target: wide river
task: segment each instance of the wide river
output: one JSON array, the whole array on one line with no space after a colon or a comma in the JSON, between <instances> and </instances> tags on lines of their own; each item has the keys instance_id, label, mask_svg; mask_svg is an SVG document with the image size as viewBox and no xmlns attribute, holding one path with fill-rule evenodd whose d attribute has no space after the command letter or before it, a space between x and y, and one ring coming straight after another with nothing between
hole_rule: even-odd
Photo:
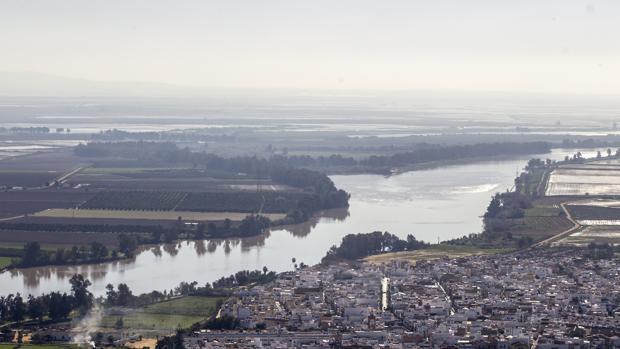
<instances>
[{"instance_id":1,"label":"wide river","mask_svg":"<svg viewBox=\"0 0 620 349\"><path fill-rule=\"evenodd\" d=\"M332 245L338 244L345 234L379 231L388 231L403 237L411 233L418 238L432 243L482 231L481 218L493 193L511 188L516 174L532 156L525 156L497 161L485 161L409 172L388 177L377 175L340 175L331 177L337 186L351 193L349 209L325 212L306 224L273 231L260 237L245 239L205 241L188 241L145 248L132 260L94 265L32 268L8 271L0 274L0 295L19 292L23 294L39 294L56 290L69 290L68 280L74 273L83 273L93 282L91 289L96 295L102 295L107 284L127 283L135 294L157 290L169 290L183 281L197 281L202 284L244 269L261 269L266 265L270 270L281 271L292 269L292 258L310 265L318 263ZM568 154L574 154L576 150L555 149L551 154L542 155L543 158L561 159ZM595 151L581 151L586 156L594 156Z\"/></svg>"}]
</instances>

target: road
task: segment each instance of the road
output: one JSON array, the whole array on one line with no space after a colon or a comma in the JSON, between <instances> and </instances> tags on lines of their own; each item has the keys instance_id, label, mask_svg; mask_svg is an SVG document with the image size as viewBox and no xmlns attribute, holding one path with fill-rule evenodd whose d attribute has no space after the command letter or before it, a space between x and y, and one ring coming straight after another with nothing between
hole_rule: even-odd
<instances>
[{"instance_id":1,"label":"road","mask_svg":"<svg viewBox=\"0 0 620 349\"><path fill-rule=\"evenodd\" d=\"M77 168L71 171L56 179L55 182L59 184L63 182L65 180L81 171L87 167L85 166L80 166L82 167L77 167Z\"/></svg>"}]
</instances>

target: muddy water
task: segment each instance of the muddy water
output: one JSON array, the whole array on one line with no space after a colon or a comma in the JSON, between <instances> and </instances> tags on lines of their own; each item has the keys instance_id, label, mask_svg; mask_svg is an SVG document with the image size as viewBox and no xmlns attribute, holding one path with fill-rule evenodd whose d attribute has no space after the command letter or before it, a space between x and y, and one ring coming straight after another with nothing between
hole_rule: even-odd
<instances>
[{"instance_id":1,"label":"muddy water","mask_svg":"<svg viewBox=\"0 0 620 349\"><path fill-rule=\"evenodd\" d=\"M182 281L197 281L202 284L243 269L260 269L265 265L271 270L282 271L293 268L291 260L294 256L299 263L313 264L319 262L329 248L340 241L343 236L350 233L369 232L376 230L388 231L402 237L412 233L419 239L431 242L449 239L480 231L482 226L480 216L484 213L491 194L511 188L516 172L523 168L530 156L500 161L490 161L409 172L389 177L374 175L349 175L332 177L337 186L351 193L349 210L335 210L324 213L305 224L276 230L257 238L188 242L147 247L132 260L104 264L72 267L45 267L11 271L0 274L0 295L17 292L38 294L55 290L68 290L68 279L75 273L86 274L93 284L92 291L98 295L104 294L105 284L126 282L135 293L171 289ZM545 157L559 159L575 152L574 150L556 150ZM596 153L588 150L584 155L590 156Z\"/></svg>"}]
</instances>

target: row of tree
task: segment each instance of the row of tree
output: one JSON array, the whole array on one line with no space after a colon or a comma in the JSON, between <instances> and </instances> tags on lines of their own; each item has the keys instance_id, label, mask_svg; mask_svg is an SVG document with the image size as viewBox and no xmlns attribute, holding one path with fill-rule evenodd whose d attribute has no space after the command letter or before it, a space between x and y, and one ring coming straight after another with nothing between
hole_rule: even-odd
<instances>
[{"instance_id":1,"label":"row of tree","mask_svg":"<svg viewBox=\"0 0 620 349\"><path fill-rule=\"evenodd\" d=\"M99 262L108 258L109 254L108 248L104 245L98 242L94 242L87 246L74 246L69 249L60 248L55 251L49 251L43 250L38 242L29 242L24 245L22 257L14 259L13 264L19 267L28 267L53 264L57 265L78 263L91 262Z\"/></svg>"},{"instance_id":2,"label":"row of tree","mask_svg":"<svg viewBox=\"0 0 620 349\"><path fill-rule=\"evenodd\" d=\"M262 270L243 270L229 276L220 278L212 283L207 283L203 286L198 286L198 282L182 282L176 287L168 291L154 291L135 296L127 284L121 283L115 288L111 283L106 286L106 294L104 300L105 305L112 306L141 306L158 302L177 296L218 296L225 297L230 295L232 287L245 286L253 284L264 284L275 280L277 276L275 272L269 271L265 266Z\"/></svg>"},{"instance_id":3,"label":"row of tree","mask_svg":"<svg viewBox=\"0 0 620 349\"><path fill-rule=\"evenodd\" d=\"M328 262L334 260L344 259L349 260L355 260L366 257L371 255L389 252L408 251L426 248L431 244L416 239L413 235L408 235L405 240L401 239L398 236L385 232L376 231L371 233L351 234L346 235L342 240L339 246L332 246L323 259L323 262Z\"/></svg>"},{"instance_id":4,"label":"row of tree","mask_svg":"<svg viewBox=\"0 0 620 349\"><path fill-rule=\"evenodd\" d=\"M526 142L522 143L510 142L486 143L459 145L444 146L436 144L416 144L415 149L405 152L401 152L391 155L375 155L360 159L352 157L346 157L339 154L333 154L329 156L322 156L314 157L307 155L292 156L274 155L269 159L274 162L283 166L308 168L353 167L363 171L378 172L385 172L395 167L403 167L439 161L460 160L470 158L478 158L498 156L505 156L548 153L551 149L551 144L544 142Z\"/></svg>"},{"instance_id":5,"label":"row of tree","mask_svg":"<svg viewBox=\"0 0 620 349\"><path fill-rule=\"evenodd\" d=\"M18 293L14 295L10 294L5 297L0 297L0 323L9 322L21 322L28 318L32 320L42 321L47 317L54 321L67 318L72 311L77 310L84 315L93 305L93 296L87 288L92 284L80 274L75 274L69 281L71 285L71 294L54 292L36 297L30 295L26 300Z\"/></svg>"}]
</instances>

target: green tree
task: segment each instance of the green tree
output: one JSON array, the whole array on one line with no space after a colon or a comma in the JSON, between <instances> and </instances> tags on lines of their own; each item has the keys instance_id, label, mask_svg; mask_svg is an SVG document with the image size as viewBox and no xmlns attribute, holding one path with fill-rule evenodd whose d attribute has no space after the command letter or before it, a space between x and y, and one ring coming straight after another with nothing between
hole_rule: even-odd
<instances>
[{"instance_id":1,"label":"green tree","mask_svg":"<svg viewBox=\"0 0 620 349\"><path fill-rule=\"evenodd\" d=\"M22 258L22 263L21 261L22 266L34 266L42 262L43 256L39 242L29 242L24 245L24 250Z\"/></svg>"},{"instance_id":2,"label":"green tree","mask_svg":"<svg viewBox=\"0 0 620 349\"><path fill-rule=\"evenodd\" d=\"M131 235L124 234L120 234L118 238L119 242L119 250L126 255L129 256L133 255L138 245L135 236Z\"/></svg>"},{"instance_id":3,"label":"green tree","mask_svg":"<svg viewBox=\"0 0 620 349\"><path fill-rule=\"evenodd\" d=\"M15 297L13 299L10 310L11 314L12 320L16 322L21 322L24 318L26 314L27 310L26 305L23 300L23 299L19 293L17 293Z\"/></svg>"},{"instance_id":4,"label":"green tree","mask_svg":"<svg viewBox=\"0 0 620 349\"><path fill-rule=\"evenodd\" d=\"M97 260L102 259L107 257L109 252L107 247L104 245L98 242L92 242L90 246L90 251L92 258Z\"/></svg>"},{"instance_id":5,"label":"green tree","mask_svg":"<svg viewBox=\"0 0 620 349\"><path fill-rule=\"evenodd\" d=\"M30 295L28 298L27 309L28 307L28 316L32 319L37 319L41 322L45 313L45 307L43 302L41 298Z\"/></svg>"},{"instance_id":6,"label":"green tree","mask_svg":"<svg viewBox=\"0 0 620 349\"><path fill-rule=\"evenodd\" d=\"M91 308L93 301L93 295L87 288L92 284L89 280L84 278L82 274L75 274L70 280L71 288L76 306L84 312Z\"/></svg>"}]
</instances>

